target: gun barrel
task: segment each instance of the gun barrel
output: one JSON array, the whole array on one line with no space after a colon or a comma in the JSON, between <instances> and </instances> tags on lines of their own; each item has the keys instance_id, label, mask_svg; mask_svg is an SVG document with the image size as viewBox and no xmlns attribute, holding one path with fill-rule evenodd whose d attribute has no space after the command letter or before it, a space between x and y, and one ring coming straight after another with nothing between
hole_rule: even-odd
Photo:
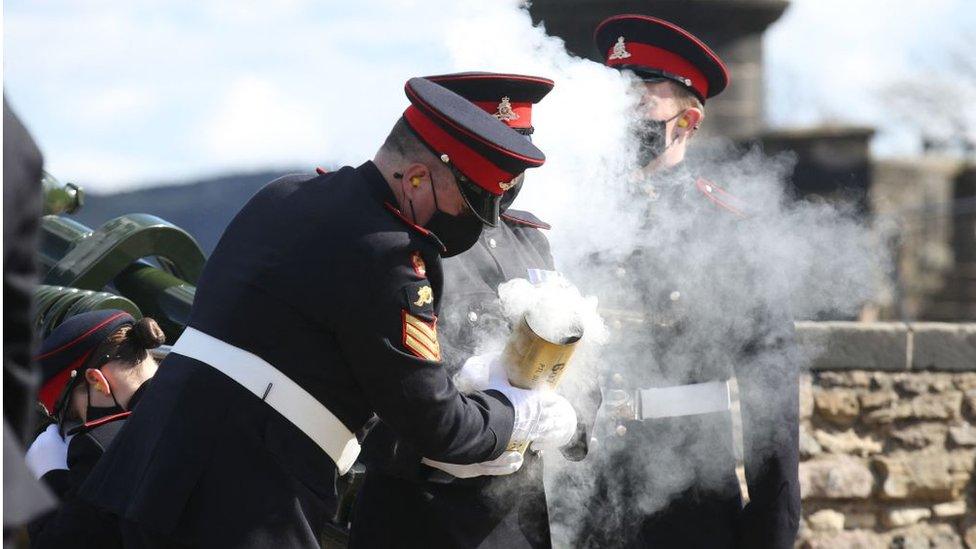
<instances>
[{"instance_id":1,"label":"gun barrel","mask_svg":"<svg viewBox=\"0 0 976 549\"><path fill-rule=\"evenodd\" d=\"M62 183L45 171L42 177L43 207L43 212L45 215L65 213L73 213L79 209L84 205L84 193L81 187L72 183Z\"/></svg>"}]
</instances>

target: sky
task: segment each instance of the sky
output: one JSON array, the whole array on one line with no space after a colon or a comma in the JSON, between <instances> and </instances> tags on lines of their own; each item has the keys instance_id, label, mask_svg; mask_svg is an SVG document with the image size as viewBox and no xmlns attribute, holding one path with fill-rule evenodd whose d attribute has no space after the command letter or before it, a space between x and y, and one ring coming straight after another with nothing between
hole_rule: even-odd
<instances>
[{"instance_id":1,"label":"sky","mask_svg":"<svg viewBox=\"0 0 976 549\"><path fill-rule=\"evenodd\" d=\"M503 70L507 67L470 66L471 59L491 59L490 52L473 53L478 29L519 18L515 0L379 0L345 1L279 0L273 4L248 0L152 1L7 0L4 4L4 92L44 151L48 170L63 180L75 181L98 193L235 171L356 163L370 156L406 103L401 87L410 76L476 69ZM828 123L877 126L874 152L887 156L916 154L918 125L930 119L891 109L891 87L906 82L936 83L958 97L945 99L957 107L936 115L950 118L967 109L975 113L973 80L962 84L951 74L951 55L971 46L976 25L976 1L968 0L796 0L765 36L767 123L778 128Z\"/></svg>"}]
</instances>

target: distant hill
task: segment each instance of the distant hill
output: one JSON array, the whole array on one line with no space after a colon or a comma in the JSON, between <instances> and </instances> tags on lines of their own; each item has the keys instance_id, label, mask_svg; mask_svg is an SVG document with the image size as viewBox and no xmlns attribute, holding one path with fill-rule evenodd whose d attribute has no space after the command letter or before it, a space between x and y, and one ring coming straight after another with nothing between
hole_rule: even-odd
<instances>
[{"instance_id":1,"label":"distant hill","mask_svg":"<svg viewBox=\"0 0 976 549\"><path fill-rule=\"evenodd\" d=\"M269 171L222 176L183 184L151 187L133 191L109 194L86 193L84 207L71 217L94 229L111 219L129 213L148 213L166 220L187 231L195 237L207 255L211 253L223 231L242 206L265 184L286 173L296 173L303 170Z\"/></svg>"}]
</instances>

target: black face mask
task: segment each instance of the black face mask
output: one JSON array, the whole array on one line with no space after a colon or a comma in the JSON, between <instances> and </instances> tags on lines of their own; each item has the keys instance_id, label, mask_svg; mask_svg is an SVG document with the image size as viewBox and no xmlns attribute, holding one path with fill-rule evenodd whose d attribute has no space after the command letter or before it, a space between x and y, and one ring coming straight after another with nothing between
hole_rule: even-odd
<instances>
[{"instance_id":1,"label":"black face mask","mask_svg":"<svg viewBox=\"0 0 976 549\"><path fill-rule=\"evenodd\" d=\"M115 405L106 407L93 406L91 402L91 386L86 384L87 394L87 398L86 423L89 422L106 417L122 413L126 411L116 400L114 391L110 391L110 395Z\"/></svg>"},{"instance_id":2,"label":"black face mask","mask_svg":"<svg viewBox=\"0 0 976 549\"><path fill-rule=\"evenodd\" d=\"M444 257L453 257L471 248L477 241L481 234L484 224L477 217L470 213L454 216L448 214L438 209L425 226L439 238L446 248L440 255Z\"/></svg>"},{"instance_id":3,"label":"black face mask","mask_svg":"<svg viewBox=\"0 0 976 549\"><path fill-rule=\"evenodd\" d=\"M455 216L448 214L439 209L436 188L431 174L431 191L434 197L435 211L431 218L423 227L432 232L441 242L445 248L440 252L441 257L453 257L471 248L477 241L483 228L483 222L470 212ZM416 221L416 215L413 209L412 201L410 201L411 214Z\"/></svg>"},{"instance_id":4,"label":"black face mask","mask_svg":"<svg viewBox=\"0 0 976 549\"><path fill-rule=\"evenodd\" d=\"M681 115L683 110L669 119L659 120L642 119L635 124L634 131L639 143L637 160L640 167L646 166L659 157L675 142L676 138L669 143L666 143L666 129L667 123Z\"/></svg>"}]
</instances>

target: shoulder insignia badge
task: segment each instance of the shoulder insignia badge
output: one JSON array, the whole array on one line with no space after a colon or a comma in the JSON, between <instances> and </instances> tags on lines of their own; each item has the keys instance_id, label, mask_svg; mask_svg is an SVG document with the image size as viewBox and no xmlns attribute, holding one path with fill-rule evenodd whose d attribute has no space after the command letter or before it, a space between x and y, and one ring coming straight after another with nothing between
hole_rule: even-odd
<instances>
[{"instance_id":1,"label":"shoulder insignia badge","mask_svg":"<svg viewBox=\"0 0 976 549\"><path fill-rule=\"evenodd\" d=\"M624 59L631 57L631 54L626 50L626 46L624 36L619 36L617 41L613 48L612 54L609 56L608 60Z\"/></svg>"},{"instance_id":2,"label":"shoulder insignia badge","mask_svg":"<svg viewBox=\"0 0 976 549\"><path fill-rule=\"evenodd\" d=\"M406 283L402 288L403 300L401 306L410 313L417 316L428 320L435 317L434 308L435 295L429 282L425 279L419 281Z\"/></svg>"},{"instance_id":3,"label":"shoulder insignia badge","mask_svg":"<svg viewBox=\"0 0 976 549\"><path fill-rule=\"evenodd\" d=\"M432 289L428 284L419 288L417 292L417 299L413 303L416 307L421 307L428 304L432 304L434 299Z\"/></svg>"},{"instance_id":4,"label":"shoulder insignia badge","mask_svg":"<svg viewBox=\"0 0 976 549\"><path fill-rule=\"evenodd\" d=\"M509 97L506 96L501 99L496 112L493 116L500 121L511 121L518 120L520 117L512 108Z\"/></svg>"},{"instance_id":5,"label":"shoulder insignia badge","mask_svg":"<svg viewBox=\"0 0 976 549\"><path fill-rule=\"evenodd\" d=\"M439 361L441 356L436 327L436 318L430 322L425 321L413 315L406 311L402 311L403 321L403 327L402 334L404 347L414 355L425 360Z\"/></svg>"},{"instance_id":6,"label":"shoulder insignia badge","mask_svg":"<svg viewBox=\"0 0 976 549\"><path fill-rule=\"evenodd\" d=\"M424 259L419 251L415 251L411 253L410 260L413 268L416 274L421 277L426 277L426 265Z\"/></svg>"}]
</instances>

